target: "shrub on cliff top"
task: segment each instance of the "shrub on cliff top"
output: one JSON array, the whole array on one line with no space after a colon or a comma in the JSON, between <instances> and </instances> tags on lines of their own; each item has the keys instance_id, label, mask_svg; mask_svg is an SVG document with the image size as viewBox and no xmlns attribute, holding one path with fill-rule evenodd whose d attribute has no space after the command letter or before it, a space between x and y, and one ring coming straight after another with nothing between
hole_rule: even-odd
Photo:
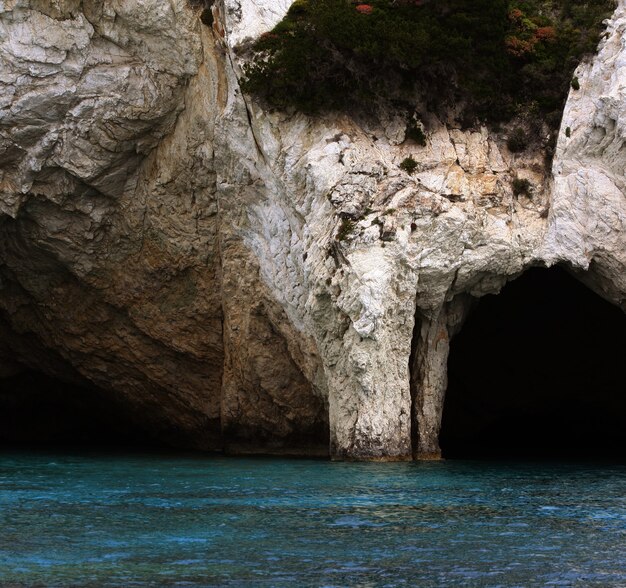
<instances>
[{"instance_id":1,"label":"shrub on cliff top","mask_svg":"<svg viewBox=\"0 0 626 588\"><path fill-rule=\"evenodd\" d=\"M575 67L584 53L594 50L602 29L602 21L614 8L614 0L433 0L429 2L412 0L372 0L365 3L348 0L297 0L283 21L257 41L253 47L255 57L245 69L243 90L263 98L273 107L281 109L291 107L310 113L332 109L352 111L373 101L403 94L408 102L414 99L416 86L428 98L432 110L444 110L451 104L464 104L463 120L495 121L508 119L522 108L534 103L543 114L560 111Z\"/></svg>"}]
</instances>

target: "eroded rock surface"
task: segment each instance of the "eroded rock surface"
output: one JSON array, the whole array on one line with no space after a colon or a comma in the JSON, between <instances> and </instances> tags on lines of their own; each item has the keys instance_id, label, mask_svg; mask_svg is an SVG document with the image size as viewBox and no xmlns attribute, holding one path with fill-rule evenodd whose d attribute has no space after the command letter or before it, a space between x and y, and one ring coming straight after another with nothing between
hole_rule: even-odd
<instances>
[{"instance_id":1,"label":"eroded rock surface","mask_svg":"<svg viewBox=\"0 0 626 588\"><path fill-rule=\"evenodd\" d=\"M601 44L599 53L591 62L582 64L576 73L581 85L580 90L571 92L565 109L554 167L554 183L549 228L542 255L548 262L566 261L583 270L589 270L587 275L581 273L581 278L604 297L626 309L626 9L623 1L619 7L608 27L606 40Z\"/></svg>"},{"instance_id":2,"label":"eroded rock surface","mask_svg":"<svg viewBox=\"0 0 626 588\"><path fill-rule=\"evenodd\" d=\"M80 378L106 391L125 407L139 429L168 443L207 449L306 452L353 459L405 459L437 456L449 337L460 327L471 297L491 293L532 265L562 263L587 271L583 278L604 297L623 305L625 286L624 112L626 108L623 0L594 61L580 68L581 89L568 101L552 179L540 150L516 156L506 149L506 132L496 135L483 128L461 131L418 111L427 132L426 147L405 140L402 118L395 112L378 112L367 118L332 115L316 118L267 111L240 91L241 57L235 46L272 28L287 11L291 1L243 0L187 4L186 0L118 0L113 2L8 0L0 3L0 212L0 376L22 366L63 379ZM515 176L530 180L532 197L514 195L511 184ZM398 165L410 155L419 163L415 174L404 173ZM211 28L199 19L210 4L213 16Z\"/></svg>"}]
</instances>

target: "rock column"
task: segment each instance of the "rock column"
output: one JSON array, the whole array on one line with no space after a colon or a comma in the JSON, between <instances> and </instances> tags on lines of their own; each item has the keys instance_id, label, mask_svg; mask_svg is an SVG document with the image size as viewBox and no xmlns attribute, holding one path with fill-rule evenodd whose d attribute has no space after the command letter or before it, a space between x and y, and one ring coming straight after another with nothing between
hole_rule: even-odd
<instances>
[{"instance_id":1,"label":"rock column","mask_svg":"<svg viewBox=\"0 0 626 588\"><path fill-rule=\"evenodd\" d=\"M414 449L415 458L421 460L441 460L441 452L439 441L445 397L448 382L447 373L451 338L456 334L467 314L471 298L457 297L451 302L444 305L430 317L425 317L422 321L412 370L413 410L413 422L416 432L416 445Z\"/></svg>"},{"instance_id":2,"label":"rock column","mask_svg":"<svg viewBox=\"0 0 626 588\"><path fill-rule=\"evenodd\" d=\"M421 325L420 336L413 372L413 378L416 391L413 410L414 416L414 421L417 431L417 444L415 454L417 459L440 459L439 435L443 410L445 391L447 387L447 363L449 351L449 335L446 318L447 312L442 308L437 315L430 320L424 320Z\"/></svg>"},{"instance_id":3,"label":"rock column","mask_svg":"<svg viewBox=\"0 0 626 588\"><path fill-rule=\"evenodd\" d=\"M331 432L331 456L335 459L346 459L376 461L402 461L411 459L411 403L408 376L408 353L380 353L378 342L366 340L352 347L340 361L334 370L329 384L329 412Z\"/></svg>"}]
</instances>

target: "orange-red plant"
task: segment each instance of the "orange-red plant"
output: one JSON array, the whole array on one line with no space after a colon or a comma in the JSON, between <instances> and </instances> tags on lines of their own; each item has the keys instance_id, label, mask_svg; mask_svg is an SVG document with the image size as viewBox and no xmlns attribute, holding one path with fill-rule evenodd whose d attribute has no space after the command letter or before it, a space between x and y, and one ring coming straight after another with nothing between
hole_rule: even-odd
<instances>
[{"instance_id":1,"label":"orange-red plant","mask_svg":"<svg viewBox=\"0 0 626 588\"><path fill-rule=\"evenodd\" d=\"M553 41L556 37L556 32L554 26L547 26L539 28L535 31L535 37L540 41Z\"/></svg>"},{"instance_id":2,"label":"orange-red plant","mask_svg":"<svg viewBox=\"0 0 626 588\"><path fill-rule=\"evenodd\" d=\"M526 41L514 36L510 36L505 41L506 45L506 49L508 53L516 57L523 57L528 54L533 52L536 39L534 38L528 41Z\"/></svg>"}]
</instances>

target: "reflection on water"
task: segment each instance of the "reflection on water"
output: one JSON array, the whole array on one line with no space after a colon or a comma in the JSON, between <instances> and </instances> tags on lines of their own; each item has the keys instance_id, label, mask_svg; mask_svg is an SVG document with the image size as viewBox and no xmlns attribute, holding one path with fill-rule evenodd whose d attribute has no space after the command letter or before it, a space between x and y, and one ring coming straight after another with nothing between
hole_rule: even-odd
<instances>
[{"instance_id":1,"label":"reflection on water","mask_svg":"<svg viewBox=\"0 0 626 588\"><path fill-rule=\"evenodd\" d=\"M626 466L617 465L454 462L411 464L362 464L299 460L217 458L200 456L0 453L0 585L91 586L495 586L626 586Z\"/></svg>"}]
</instances>

